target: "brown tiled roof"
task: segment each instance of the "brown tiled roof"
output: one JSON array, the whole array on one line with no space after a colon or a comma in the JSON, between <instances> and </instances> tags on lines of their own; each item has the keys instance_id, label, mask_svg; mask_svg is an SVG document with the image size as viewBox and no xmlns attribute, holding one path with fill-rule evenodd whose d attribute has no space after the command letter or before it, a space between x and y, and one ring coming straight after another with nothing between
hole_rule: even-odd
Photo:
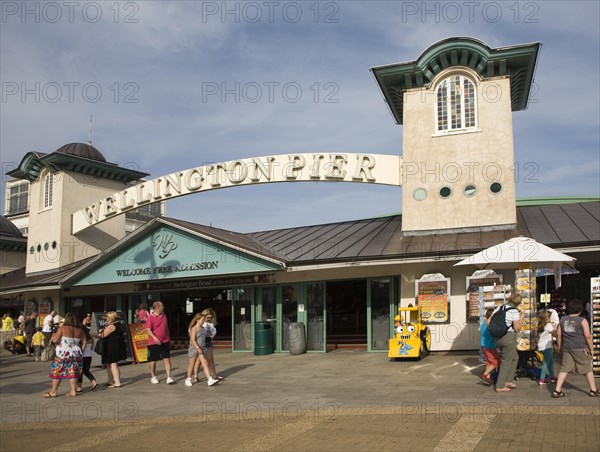
<instances>
[{"instance_id":1,"label":"brown tiled roof","mask_svg":"<svg viewBox=\"0 0 600 452\"><path fill-rule=\"evenodd\" d=\"M476 252L516 236L528 236L543 244L556 248L580 246L600 245L600 201L568 204L539 206L525 206L517 208L517 229L413 236L404 236L401 231L402 215L380 218L259 232L246 234L280 254L290 263L307 263L311 261L328 262L370 259L448 256Z\"/></svg>"},{"instance_id":2,"label":"brown tiled roof","mask_svg":"<svg viewBox=\"0 0 600 452\"><path fill-rule=\"evenodd\" d=\"M523 235L528 235L536 240L549 246L562 246L566 244L580 244L600 241L600 202L587 202L586 203L564 204L541 206L530 206L518 208L518 223L525 231Z\"/></svg>"},{"instance_id":3,"label":"brown tiled roof","mask_svg":"<svg viewBox=\"0 0 600 452\"><path fill-rule=\"evenodd\" d=\"M63 267L57 270L26 276L25 272L25 268L18 269L11 272L0 275L0 290L14 289L32 287L55 286L58 288L61 280L92 258L87 258Z\"/></svg>"}]
</instances>

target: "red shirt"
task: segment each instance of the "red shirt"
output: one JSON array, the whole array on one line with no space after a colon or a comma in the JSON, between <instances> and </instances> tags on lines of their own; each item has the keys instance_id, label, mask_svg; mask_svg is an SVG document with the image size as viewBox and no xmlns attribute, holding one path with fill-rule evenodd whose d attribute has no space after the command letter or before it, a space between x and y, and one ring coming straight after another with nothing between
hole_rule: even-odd
<instances>
[{"instance_id":1,"label":"red shirt","mask_svg":"<svg viewBox=\"0 0 600 452\"><path fill-rule=\"evenodd\" d=\"M146 328L152 331L155 336L159 339L160 343L165 343L170 341L170 337L168 327L167 319L166 315L162 313L158 316L153 313L148 316L146 323ZM152 336L148 336L148 345L157 345Z\"/></svg>"},{"instance_id":2,"label":"red shirt","mask_svg":"<svg viewBox=\"0 0 600 452\"><path fill-rule=\"evenodd\" d=\"M143 309L139 311L138 316L139 320L142 322L146 322L149 316L149 314L147 310Z\"/></svg>"}]
</instances>

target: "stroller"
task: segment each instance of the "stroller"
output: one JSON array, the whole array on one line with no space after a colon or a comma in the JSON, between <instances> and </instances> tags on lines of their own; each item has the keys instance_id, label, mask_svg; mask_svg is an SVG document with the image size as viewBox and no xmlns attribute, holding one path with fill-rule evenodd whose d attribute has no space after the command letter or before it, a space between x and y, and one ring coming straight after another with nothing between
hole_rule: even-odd
<instances>
[{"instance_id":1,"label":"stroller","mask_svg":"<svg viewBox=\"0 0 600 452\"><path fill-rule=\"evenodd\" d=\"M529 378L533 380L539 379L541 375L541 369L543 365L543 354L537 350L535 351L518 351L519 359L515 376L515 380L522 378Z\"/></svg>"},{"instance_id":2,"label":"stroller","mask_svg":"<svg viewBox=\"0 0 600 452\"><path fill-rule=\"evenodd\" d=\"M5 340L3 345L4 349L8 351L14 355L19 354L26 354L26 345L25 347L26 340L25 336L14 336L13 340Z\"/></svg>"}]
</instances>

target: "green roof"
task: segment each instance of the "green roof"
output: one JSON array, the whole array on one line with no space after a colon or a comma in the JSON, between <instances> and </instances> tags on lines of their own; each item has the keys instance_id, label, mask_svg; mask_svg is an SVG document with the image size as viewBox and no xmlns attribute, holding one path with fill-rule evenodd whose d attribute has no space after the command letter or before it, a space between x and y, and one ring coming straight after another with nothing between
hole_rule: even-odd
<instances>
[{"instance_id":1,"label":"green roof","mask_svg":"<svg viewBox=\"0 0 600 452\"><path fill-rule=\"evenodd\" d=\"M49 154L34 152L28 152L22 159L18 167L6 174L15 178L28 180L31 182L37 180L41 171L44 167L49 167L55 171L59 170L84 174L100 178L109 179L126 183L148 176L148 173L141 172L126 168L120 167L115 164L86 158L78 156L55 152Z\"/></svg>"},{"instance_id":2,"label":"green roof","mask_svg":"<svg viewBox=\"0 0 600 452\"><path fill-rule=\"evenodd\" d=\"M541 206L565 204L574 204L590 202L600 202L600 197L594 196L567 196L565 197L537 197L517 199L516 202L516 207L537 206ZM376 216L371 218L385 218L399 215L403 215L401 211Z\"/></svg>"},{"instance_id":3,"label":"green roof","mask_svg":"<svg viewBox=\"0 0 600 452\"><path fill-rule=\"evenodd\" d=\"M417 60L375 67L371 68L386 101L397 124L403 124L403 95L406 90L429 86L436 75L443 70L453 67L467 67L473 69L484 79L499 76L509 76L511 80L511 102L513 111L518 111L526 108L541 43L536 43L497 48L491 48L481 41L470 37L453 37L437 42L424 51Z\"/></svg>"},{"instance_id":4,"label":"green roof","mask_svg":"<svg viewBox=\"0 0 600 452\"><path fill-rule=\"evenodd\" d=\"M567 196L565 197L537 197L517 199L516 204L517 207L543 205L573 204L577 203L594 202L600 202L600 197L594 196Z\"/></svg>"}]
</instances>

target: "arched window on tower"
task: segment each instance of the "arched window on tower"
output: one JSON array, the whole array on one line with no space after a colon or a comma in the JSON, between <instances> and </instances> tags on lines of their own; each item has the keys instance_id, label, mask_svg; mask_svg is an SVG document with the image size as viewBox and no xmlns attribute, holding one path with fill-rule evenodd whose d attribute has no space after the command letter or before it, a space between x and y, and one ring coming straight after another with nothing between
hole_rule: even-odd
<instances>
[{"instance_id":1,"label":"arched window on tower","mask_svg":"<svg viewBox=\"0 0 600 452\"><path fill-rule=\"evenodd\" d=\"M475 128L477 123L476 118L476 92L474 83L467 76L455 74L441 81L436 91L436 129L438 133L458 131Z\"/></svg>"},{"instance_id":2,"label":"arched window on tower","mask_svg":"<svg viewBox=\"0 0 600 452\"><path fill-rule=\"evenodd\" d=\"M48 208L52 206L53 192L53 172L48 172L44 179L44 208Z\"/></svg>"}]
</instances>

